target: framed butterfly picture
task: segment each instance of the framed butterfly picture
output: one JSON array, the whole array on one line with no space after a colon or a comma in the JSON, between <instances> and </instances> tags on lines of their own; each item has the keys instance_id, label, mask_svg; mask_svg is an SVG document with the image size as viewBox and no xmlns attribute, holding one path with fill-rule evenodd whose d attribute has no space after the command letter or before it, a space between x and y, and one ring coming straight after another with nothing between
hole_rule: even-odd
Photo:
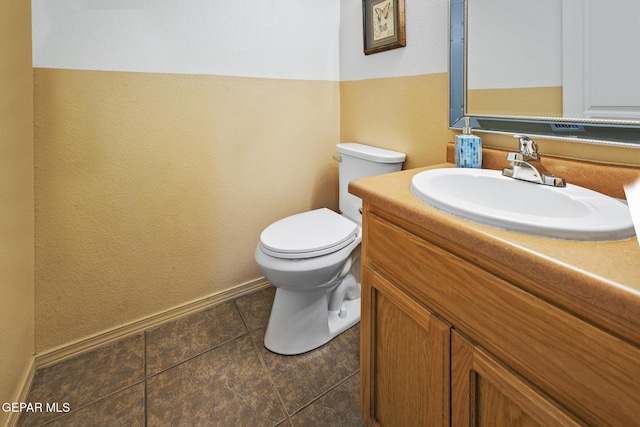
<instances>
[{"instance_id":1,"label":"framed butterfly picture","mask_svg":"<svg viewBox=\"0 0 640 427\"><path fill-rule=\"evenodd\" d=\"M406 46L405 21L405 17L404 0L363 0L364 44L364 54L367 55L383 51Z\"/></svg>"}]
</instances>

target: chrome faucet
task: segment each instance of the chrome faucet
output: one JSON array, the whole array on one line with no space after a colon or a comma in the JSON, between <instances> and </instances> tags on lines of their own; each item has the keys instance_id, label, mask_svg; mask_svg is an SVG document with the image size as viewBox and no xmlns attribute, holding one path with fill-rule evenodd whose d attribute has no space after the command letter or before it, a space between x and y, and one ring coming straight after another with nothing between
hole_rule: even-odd
<instances>
[{"instance_id":1,"label":"chrome faucet","mask_svg":"<svg viewBox=\"0 0 640 427\"><path fill-rule=\"evenodd\" d=\"M504 168L502 172L504 176L540 184L558 187L565 187L566 185L564 178L555 176L546 169L541 163L537 145L535 141L526 136L514 135L519 141L519 153L515 153L511 152L507 154L507 159L513 168Z\"/></svg>"}]
</instances>

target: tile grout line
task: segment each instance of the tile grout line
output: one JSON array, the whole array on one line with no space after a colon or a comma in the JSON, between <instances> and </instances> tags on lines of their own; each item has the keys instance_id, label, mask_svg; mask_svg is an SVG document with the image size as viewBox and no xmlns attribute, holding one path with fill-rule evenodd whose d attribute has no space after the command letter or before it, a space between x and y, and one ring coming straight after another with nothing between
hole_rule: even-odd
<instances>
[{"instance_id":1,"label":"tile grout line","mask_svg":"<svg viewBox=\"0 0 640 427\"><path fill-rule=\"evenodd\" d=\"M143 370L142 380L131 383L98 398L73 409L67 413L64 413L51 419L38 424L33 427L45 427L55 422L70 416L75 413L81 410L97 403L103 401L128 389L136 386L140 384L145 384L145 393L144 397L145 401L145 416L146 414L146 374ZM146 335L143 331L142 335L143 337L143 369L145 369L146 359ZM145 427L146 427L146 416L145 418Z\"/></svg>"},{"instance_id":2,"label":"tile grout line","mask_svg":"<svg viewBox=\"0 0 640 427\"><path fill-rule=\"evenodd\" d=\"M313 398L308 402L304 404L299 408L292 413L291 416L295 415L301 412L310 406L314 403L333 391L356 375L359 375L360 370L359 368L351 374L349 374L344 378L323 392Z\"/></svg>"},{"instance_id":3,"label":"tile grout line","mask_svg":"<svg viewBox=\"0 0 640 427\"><path fill-rule=\"evenodd\" d=\"M234 306L239 314L247 333L250 333L250 329L245 318L245 317L240 309L240 308L237 303L237 299L235 299L233 300Z\"/></svg>"},{"instance_id":4,"label":"tile grout line","mask_svg":"<svg viewBox=\"0 0 640 427\"><path fill-rule=\"evenodd\" d=\"M157 372L155 372L147 377L145 371L145 381L166 372L203 355L221 346L231 342L245 336L245 335L249 335L248 331L241 334L231 338L216 345L212 347L206 349L174 364Z\"/></svg>"},{"instance_id":5,"label":"tile grout line","mask_svg":"<svg viewBox=\"0 0 640 427\"><path fill-rule=\"evenodd\" d=\"M145 383L147 381L143 380L133 383L122 388L118 389L95 400L87 403L81 406L74 409L67 413L63 413L56 417L43 423L39 424L33 427L43 427L61 419L99 402L100 402L113 396L135 386Z\"/></svg>"},{"instance_id":6,"label":"tile grout line","mask_svg":"<svg viewBox=\"0 0 640 427\"><path fill-rule=\"evenodd\" d=\"M260 350L252 335L255 331L251 331L240 308L237 303L237 299L233 299L235 306L239 313L244 324L255 352L260 362L261 366L263 370L266 374L270 384L275 392L278 401L285 415L285 419L281 421L288 421L290 426L292 425L289 414L282 398L267 366L265 361L260 353Z\"/></svg>"},{"instance_id":7,"label":"tile grout line","mask_svg":"<svg viewBox=\"0 0 640 427\"><path fill-rule=\"evenodd\" d=\"M263 369L267 376L272 387L275 392L278 401L285 415L285 419L281 421L289 421L289 424L292 424L290 420L290 415L287 410L286 406L275 383L273 379L270 371L266 365L266 363L260 353L260 350L252 335L249 334L250 339L254 348L254 350L258 358Z\"/></svg>"}]
</instances>

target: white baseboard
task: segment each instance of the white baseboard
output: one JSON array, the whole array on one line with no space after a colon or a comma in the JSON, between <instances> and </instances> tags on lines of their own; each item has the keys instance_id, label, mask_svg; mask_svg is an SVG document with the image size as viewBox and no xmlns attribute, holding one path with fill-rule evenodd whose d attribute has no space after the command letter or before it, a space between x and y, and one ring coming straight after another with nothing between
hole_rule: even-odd
<instances>
[{"instance_id":1,"label":"white baseboard","mask_svg":"<svg viewBox=\"0 0 640 427\"><path fill-rule=\"evenodd\" d=\"M181 317L210 307L216 304L233 299L252 292L271 286L265 278L261 278L243 284L226 291L205 297L131 323L67 344L58 347L36 355L32 371L66 360L79 355L111 344L124 338L140 333ZM30 384L30 380L27 384L27 393Z\"/></svg>"},{"instance_id":2,"label":"white baseboard","mask_svg":"<svg viewBox=\"0 0 640 427\"><path fill-rule=\"evenodd\" d=\"M14 402L26 402L31 386L35 374L36 368L35 359L32 357L30 365L25 372L22 382L22 388L17 398ZM17 411L15 412L8 412L8 417L5 424L5 427L15 427L19 420L21 413Z\"/></svg>"}]
</instances>

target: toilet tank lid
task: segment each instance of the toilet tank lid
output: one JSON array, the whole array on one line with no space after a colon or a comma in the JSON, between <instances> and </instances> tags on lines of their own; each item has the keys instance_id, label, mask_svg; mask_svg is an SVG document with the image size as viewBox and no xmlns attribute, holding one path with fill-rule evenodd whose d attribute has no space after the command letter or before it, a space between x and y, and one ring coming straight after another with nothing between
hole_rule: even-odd
<instances>
[{"instance_id":1,"label":"toilet tank lid","mask_svg":"<svg viewBox=\"0 0 640 427\"><path fill-rule=\"evenodd\" d=\"M406 158L406 154L394 151L352 142L348 142L346 143L340 143L336 145L336 148L339 153L362 159L383 163L395 163L404 162Z\"/></svg>"}]
</instances>

